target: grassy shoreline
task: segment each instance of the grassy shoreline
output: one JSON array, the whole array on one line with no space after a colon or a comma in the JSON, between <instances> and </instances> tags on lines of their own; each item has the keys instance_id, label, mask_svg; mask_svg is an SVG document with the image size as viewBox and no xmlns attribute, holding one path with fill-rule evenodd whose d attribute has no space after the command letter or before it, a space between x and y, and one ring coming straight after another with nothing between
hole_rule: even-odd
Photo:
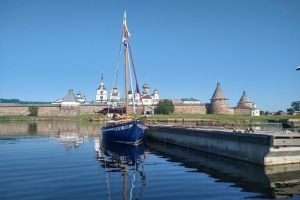
<instances>
[{"instance_id":1,"label":"grassy shoreline","mask_svg":"<svg viewBox=\"0 0 300 200\"><path fill-rule=\"evenodd\" d=\"M163 115L157 114L159 115L149 115L147 119L152 120L157 120L176 119L180 120L184 119L189 120L187 119L208 120L233 121L239 121L262 122L266 122L267 120L284 119L300 119L300 115L294 115L296 116L288 115L276 115L272 116L268 115L258 116L231 115L225 115L203 114L177 114ZM94 115L89 115L67 116L0 116L0 121L90 121L90 119L103 119L107 116L92 114ZM142 115L131 115L134 116L139 117Z\"/></svg>"}]
</instances>

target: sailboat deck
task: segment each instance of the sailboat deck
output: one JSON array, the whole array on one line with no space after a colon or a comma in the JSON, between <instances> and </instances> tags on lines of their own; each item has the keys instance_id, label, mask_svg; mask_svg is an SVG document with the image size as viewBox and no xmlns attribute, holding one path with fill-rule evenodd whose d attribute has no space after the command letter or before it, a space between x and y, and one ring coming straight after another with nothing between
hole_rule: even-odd
<instances>
[{"instance_id":1,"label":"sailboat deck","mask_svg":"<svg viewBox=\"0 0 300 200\"><path fill-rule=\"evenodd\" d=\"M111 119L107 121L106 120L106 125L109 126L119 124L130 122L135 120L132 118L127 119L123 118L125 119Z\"/></svg>"}]
</instances>

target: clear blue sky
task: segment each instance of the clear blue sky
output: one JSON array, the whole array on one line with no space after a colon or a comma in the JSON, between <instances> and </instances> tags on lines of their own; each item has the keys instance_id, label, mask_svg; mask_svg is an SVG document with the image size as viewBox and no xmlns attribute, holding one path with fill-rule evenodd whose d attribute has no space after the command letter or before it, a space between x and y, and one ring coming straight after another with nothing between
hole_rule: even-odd
<instances>
[{"instance_id":1,"label":"clear blue sky","mask_svg":"<svg viewBox=\"0 0 300 200\"><path fill-rule=\"evenodd\" d=\"M251 102L256 102L259 109L266 111L287 110L293 101L300 101L300 72L294 69L300 65L300 0L251 0L247 1L235 0L188 0L153 0L149 1L93 0L0 0L0 98L15 98L25 101L54 101L65 96L71 87L76 94L79 90L90 101L95 101L96 90L100 84L101 72L103 71L106 88L111 88L118 55L124 9L127 10L127 25L132 37L130 42L140 86L146 82L150 85L150 92L157 88L161 98L172 98L176 99L193 97L208 104L219 81L230 107L236 106L245 90Z\"/></svg>"}]
</instances>

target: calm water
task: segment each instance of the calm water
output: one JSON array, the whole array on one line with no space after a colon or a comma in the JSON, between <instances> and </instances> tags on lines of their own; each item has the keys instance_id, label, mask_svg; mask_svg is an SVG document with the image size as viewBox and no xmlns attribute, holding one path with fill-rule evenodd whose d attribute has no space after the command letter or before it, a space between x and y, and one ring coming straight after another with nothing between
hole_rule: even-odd
<instances>
[{"instance_id":1,"label":"calm water","mask_svg":"<svg viewBox=\"0 0 300 200\"><path fill-rule=\"evenodd\" d=\"M175 146L154 141L145 141L137 147L125 145L117 145L101 141L100 131L100 124L85 124L49 122L45 123L0 123L0 199L170 199L174 200L185 199L271 199L278 198L300 199L300 165L286 165L266 168L251 164Z\"/></svg>"}]
</instances>

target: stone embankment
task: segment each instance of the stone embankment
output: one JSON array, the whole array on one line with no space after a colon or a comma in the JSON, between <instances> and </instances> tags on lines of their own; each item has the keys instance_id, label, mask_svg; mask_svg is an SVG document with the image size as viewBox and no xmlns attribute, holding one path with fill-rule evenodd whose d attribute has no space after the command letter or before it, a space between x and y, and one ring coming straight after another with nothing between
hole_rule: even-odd
<instances>
[{"instance_id":1,"label":"stone embankment","mask_svg":"<svg viewBox=\"0 0 300 200\"><path fill-rule=\"evenodd\" d=\"M48 104L50 105L33 105L38 107L38 115L41 116L76 116L82 114L94 114L98 111L101 110L106 106L96 105L82 105L75 107L62 107L59 105L54 105ZM0 105L0 115L8 115L25 116L29 115L29 111L28 110L31 105L28 104L24 105L20 104L17 104L13 105Z\"/></svg>"}]
</instances>

